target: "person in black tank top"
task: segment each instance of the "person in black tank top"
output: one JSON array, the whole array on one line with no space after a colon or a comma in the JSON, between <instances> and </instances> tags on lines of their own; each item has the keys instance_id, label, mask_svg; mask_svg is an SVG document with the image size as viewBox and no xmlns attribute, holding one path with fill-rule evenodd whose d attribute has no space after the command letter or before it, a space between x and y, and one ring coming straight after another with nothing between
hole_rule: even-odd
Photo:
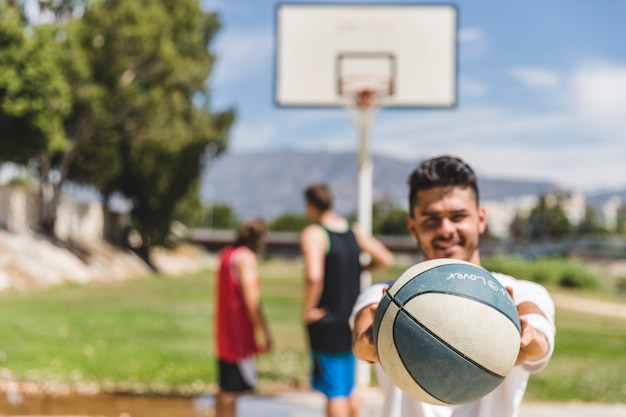
<instances>
[{"instance_id":1,"label":"person in black tank top","mask_svg":"<svg viewBox=\"0 0 626 417\"><path fill-rule=\"evenodd\" d=\"M307 215L314 222L301 232L300 242L305 268L305 290L303 308L303 321L306 327L312 360L312 386L327 397L327 417L357 417L359 413L359 402L355 389L355 358L352 352L351 330L349 324L349 317L360 290L361 271L390 266L394 259L390 251L378 240L361 232L356 226L352 227L346 219L332 211L332 194L325 184L313 184L304 191ZM361 251L370 254L371 262L362 266L360 262Z\"/></svg>"},{"instance_id":2,"label":"person in black tank top","mask_svg":"<svg viewBox=\"0 0 626 417\"><path fill-rule=\"evenodd\" d=\"M324 276L322 292L316 307L325 309L327 313L323 318L308 325L310 347L315 351L330 353L346 352L351 350L351 333L348 321L352 307L359 293L361 268L359 261L360 250L353 232L349 229L344 232L336 232L320 226L327 232L329 243L329 248L324 259Z\"/></svg>"}]
</instances>

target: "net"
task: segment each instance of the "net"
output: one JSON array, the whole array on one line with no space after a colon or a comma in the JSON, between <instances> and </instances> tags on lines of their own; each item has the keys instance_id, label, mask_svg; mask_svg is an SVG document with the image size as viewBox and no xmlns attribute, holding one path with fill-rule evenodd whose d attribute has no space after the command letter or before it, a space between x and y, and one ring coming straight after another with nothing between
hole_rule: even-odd
<instances>
[{"instance_id":1,"label":"net","mask_svg":"<svg viewBox=\"0 0 626 417\"><path fill-rule=\"evenodd\" d=\"M346 107L362 111L370 111L378 109L384 104L385 100L393 94L393 81L388 76L384 76L369 74L353 74L339 79L339 86L338 91L340 96L344 97L344 104Z\"/></svg>"}]
</instances>

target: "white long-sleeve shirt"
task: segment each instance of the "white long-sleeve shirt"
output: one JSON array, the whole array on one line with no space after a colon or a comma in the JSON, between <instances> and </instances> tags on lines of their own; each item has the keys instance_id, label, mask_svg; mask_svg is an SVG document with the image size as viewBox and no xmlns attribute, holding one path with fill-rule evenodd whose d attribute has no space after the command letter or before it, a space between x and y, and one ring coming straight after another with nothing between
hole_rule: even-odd
<instances>
[{"instance_id":1,"label":"white long-sleeve shirt","mask_svg":"<svg viewBox=\"0 0 626 417\"><path fill-rule=\"evenodd\" d=\"M403 392L390 381L380 365L376 365L379 383L385 398L381 417L517 417L530 374L543 370L547 365L554 349L555 326L554 322L555 310L554 304L547 290L542 286L534 282L519 280L507 275L496 273L492 273L500 282L503 286L512 286L516 305L526 302L532 302L542 311L545 317L531 314L526 317L530 324L545 335L550 347L548 354L539 360L527 362L514 368L498 387L487 395L470 403L454 406L438 406L418 401ZM376 283L365 289L356 300L350 321L353 326L355 314L368 305L379 302L388 283Z\"/></svg>"}]
</instances>

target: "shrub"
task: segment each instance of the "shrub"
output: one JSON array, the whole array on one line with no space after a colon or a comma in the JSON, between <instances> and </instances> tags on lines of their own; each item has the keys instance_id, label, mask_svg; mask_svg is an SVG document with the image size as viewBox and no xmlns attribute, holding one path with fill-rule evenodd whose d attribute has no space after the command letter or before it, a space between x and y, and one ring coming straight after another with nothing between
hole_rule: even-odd
<instances>
[{"instance_id":1,"label":"shrub","mask_svg":"<svg viewBox=\"0 0 626 417\"><path fill-rule=\"evenodd\" d=\"M482 262L484 267L489 270L503 273L519 279L525 279L549 286L559 286L568 288L585 289L598 289L603 286L601 277L594 273L582 262L576 259L554 258L541 258L530 260L515 256L504 256L500 255L493 257L485 257Z\"/></svg>"},{"instance_id":2,"label":"shrub","mask_svg":"<svg viewBox=\"0 0 626 417\"><path fill-rule=\"evenodd\" d=\"M573 261L570 262L564 267L558 283L560 287L583 289L597 289L602 286L602 282L600 278L589 270L581 262Z\"/></svg>"}]
</instances>

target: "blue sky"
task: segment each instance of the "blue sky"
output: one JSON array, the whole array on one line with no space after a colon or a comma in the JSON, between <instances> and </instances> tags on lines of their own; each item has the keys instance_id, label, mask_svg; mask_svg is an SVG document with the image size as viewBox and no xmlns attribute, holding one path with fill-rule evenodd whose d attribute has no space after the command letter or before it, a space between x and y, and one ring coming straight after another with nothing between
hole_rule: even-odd
<instances>
[{"instance_id":1,"label":"blue sky","mask_svg":"<svg viewBox=\"0 0 626 417\"><path fill-rule=\"evenodd\" d=\"M457 155L468 161L480 175L491 177L548 180L570 189L584 191L626 188L626 27L623 22L626 12L625 0L467 0L456 2L431 2L457 5L458 10L458 100L454 109L381 109L370 128L370 152L414 161L443 153ZM219 13L223 27L212 46L219 58L211 78L212 105L216 110L233 107L238 115L231 137L231 153L285 150L319 150L356 152L358 148L357 131L346 109L281 108L274 105L275 16L277 4L306 2L282 2L271 0L203 0L205 9ZM382 4L369 1L343 1L339 3ZM420 4L394 0L393 4ZM311 5L334 2L306 1Z\"/></svg>"}]
</instances>

